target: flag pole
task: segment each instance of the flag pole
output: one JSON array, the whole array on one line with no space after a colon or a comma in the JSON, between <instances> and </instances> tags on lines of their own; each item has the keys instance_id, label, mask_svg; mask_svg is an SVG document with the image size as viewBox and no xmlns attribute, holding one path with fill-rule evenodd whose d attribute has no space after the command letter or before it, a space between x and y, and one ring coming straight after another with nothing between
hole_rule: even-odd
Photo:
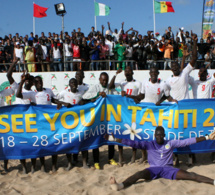
<instances>
[{"instance_id":1,"label":"flag pole","mask_svg":"<svg viewBox=\"0 0 215 195\"><path fill-rule=\"evenodd\" d=\"M155 31L156 31L155 22L155 13L154 4L154 0L153 1L153 13L154 23L154 36L156 32Z\"/></svg>"},{"instance_id":2,"label":"flag pole","mask_svg":"<svg viewBox=\"0 0 215 195\"><path fill-rule=\"evenodd\" d=\"M97 31L96 16L97 15L93 16L95 17L95 31ZM94 10L95 8L95 0L94 1ZM94 13L95 14L95 10Z\"/></svg>"},{"instance_id":3,"label":"flag pole","mask_svg":"<svg viewBox=\"0 0 215 195\"><path fill-rule=\"evenodd\" d=\"M203 0L203 5L202 18L202 23L201 34L201 38L203 38L203 28L204 14L204 10L205 0Z\"/></svg>"},{"instance_id":4,"label":"flag pole","mask_svg":"<svg viewBox=\"0 0 215 195\"><path fill-rule=\"evenodd\" d=\"M35 17L33 15L33 33L35 37ZM34 7L34 3L33 1L33 5Z\"/></svg>"}]
</instances>

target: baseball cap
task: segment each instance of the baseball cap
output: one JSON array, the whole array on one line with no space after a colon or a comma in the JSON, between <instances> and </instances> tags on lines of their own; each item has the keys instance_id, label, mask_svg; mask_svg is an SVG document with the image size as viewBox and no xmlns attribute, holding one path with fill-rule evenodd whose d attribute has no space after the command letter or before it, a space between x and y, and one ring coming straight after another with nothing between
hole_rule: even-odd
<instances>
[{"instance_id":1,"label":"baseball cap","mask_svg":"<svg viewBox=\"0 0 215 195\"><path fill-rule=\"evenodd\" d=\"M161 33L157 32L154 34L158 35Z\"/></svg>"},{"instance_id":2,"label":"baseball cap","mask_svg":"<svg viewBox=\"0 0 215 195\"><path fill-rule=\"evenodd\" d=\"M21 43L17 42L16 41L16 45L19 45Z\"/></svg>"},{"instance_id":3,"label":"baseball cap","mask_svg":"<svg viewBox=\"0 0 215 195\"><path fill-rule=\"evenodd\" d=\"M184 30L184 27L181 27L181 30Z\"/></svg>"}]
</instances>

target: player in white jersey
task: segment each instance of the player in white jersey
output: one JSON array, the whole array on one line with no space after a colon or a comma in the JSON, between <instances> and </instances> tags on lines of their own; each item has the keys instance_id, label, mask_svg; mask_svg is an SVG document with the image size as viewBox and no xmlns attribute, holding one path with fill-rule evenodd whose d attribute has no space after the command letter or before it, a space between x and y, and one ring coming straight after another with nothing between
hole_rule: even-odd
<instances>
[{"instance_id":1,"label":"player in white jersey","mask_svg":"<svg viewBox=\"0 0 215 195\"><path fill-rule=\"evenodd\" d=\"M126 79L119 82L115 83L116 75L122 72L122 69L118 69L115 76L112 79L110 83L109 88L112 89L119 87L120 87L122 92L121 93L122 96L130 95L131 96L137 96L139 94L141 87L141 82L137 81L138 80L133 79L133 71L130 66L127 66L125 70L124 69L124 74L126 78Z\"/></svg>"},{"instance_id":2,"label":"player in white jersey","mask_svg":"<svg viewBox=\"0 0 215 195\"><path fill-rule=\"evenodd\" d=\"M166 80L166 83L170 90L170 93L173 98L177 100L189 99L189 91L188 87L189 77L190 72L192 71L197 59L197 40L198 40L196 35L193 35L193 45L192 58L189 64L181 71L179 64L176 62L175 61L171 63L171 71L173 72L173 76Z\"/></svg>"},{"instance_id":3,"label":"player in white jersey","mask_svg":"<svg viewBox=\"0 0 215 195\"><path fill-rule=\"evenodd\" d=\"M100 75L99 82L101 83L91 86L89 89L83 96L83 100L85 103L91 101L95 101L99 96L106 97L106 94L113 94L113 90L109 89L109 87L108 83L109 77L107 73L106 72L102 72ZM109 163L112 165L117 165L117 164L113 158L114 156L114 146L110 145L108 147L108 153ZM95 149L93 149L94 167L97 169L100 169L99 160L99 148Z\"/></svg>"},{"instance_id":4,"label":"player in white jersey","mask_svg":"<svg viewBox=\"0 0 215 195\"><path fill-rule=\"evenodd\" d=\"M191 71L192 71L197 59L197 43L198 39L196 34L192 34L193 44L192 58L189 64L188 64L183 70L178 63L179 62L171 62L171 71L173 72L173 76L168 79L167 79L166 83L170 90L170 93L172 97L178 101L181 100L185 99L189 99L189 89L188 91L189 75ZM178 155L175 155L175 163L178 167L179 163ZM192 155L189 155L189 162L190 160Z\"/></svg>"},{"instance_id":5,"label":"player in white jersey","mask_svg":"<svg viewBox=\"0 0 215 195\"><path fill-rule=\"evenodd\" d=\"M16 58L16 59L10 66L6 76L7 76L9 82L12 90L14 91L12 92L16 94L19 84L17 84L12 76L13 70L14 69L16 64L19 59L20 58ZM30 75L28 75L26 81L25 79L25 84L23 90L23 92L27 92L32 91L31 88L33 85L34 76ZM15 103L13 104L29 104L31 103L29 99L24 100L16 97Z\"/></svg>"},{"instance_id":6,"label":"player in white jersey","mask_svg":"<svg viewBox=\"0 0 215 195\"><path fill-rule=\"evenodd\" d=\"M199 80L195 80L195 89L196 93L194 94L197 95L193 98L199 99L203 99L208 98L208 99L212 97L212 92L213 86L215 82L215 73L210 77L212 78L207 78L208 74L207 69L207 67L201 67L199 70ZM215 162L215 155L214 151L211 155L211 158L212 162Z\"/></svg>"},{"instance_id":7,"label":"player in white jersey","mask_svg":"<svg viewBox=\"0 0 215 195\"><path fill-rule=\"evenodd\" d=\"M89 85L83 82L84 77L85 79L84 72L83 70L78 70L77 72L76 70L76 74L75 77L78 83L78 91L82 93L82 95L89 89Z\"/></svg>"},{"instance_id":8,"label":"player in white jersey","mask_svg":"<svg viewBox=\"0 0 215 195\"><path fill-rule=\"evenodd\" d=\"M170 92L166 84L158 78L159 72L157 67L151 67L150 70L149 74L151 78L143 81L141 91L139 95L139 99L142 100L143 98L143 102L149 102L153 103L157 105L160 105L163 101L167 99L169 101L174 102L178 102L170 96Z\"/></svg>"},{"instance_id":9,"label":"player in white jersey","mask_svg":"<svg viewBox=\"0 0 215 195\"><path fill-rule=\"evenodd\" d=\"M79 103L82 99L82 97L83 91L79 91L78 88L78 83L76 79L74 78L73 78L69 80L69 85L70 89L64 90L59 93L57 97L58 100L63 101L65 106L70 107L73 105L79 104ZM88 155L87 151L82 151L83 162L83 166L84 168L88 168L87 161L87 155ZM69 170L73 167L72 166L71 154L66 153L68 154L66 154L68 161L68 165L67 170ZM73 158L74 162L77 162L77 158L78 154L73 154ZM60 108L61 106L57 107ZM62 104L61 102L60 104Z\"/></svg>"},{"instance_id":10,"label":"player in white jersey","mask_svg":"<svg viewBox=\"0 0 215 195\"><path fill-rule=\"evenodd\" d=\"M11 94L16 94L17 90L19 86L20 85L16 83L12 75L13 71L13 70L15 67L19 58L16 58L10 66L8 71L7 73L7 77L10 84L11 90L12 90ZM32 91L31 88L33 85L34 76L27 74L24 87L23 86L23 91L27 93ZM16 99L14 103L12 104L29 104L32 102L29 99L23 100L19 98L16 97ZM22 165L23 171L23 173L27 173L27 169L25 159L20 160L20 161Z\"/></svg>"},{"instance_id":11,"label":"player in white jersey","mask_svg":"<svg viewBox=\"0 0 215 195\"><path fill-rule=\"evenodd\" d=\"M53 103L58 104L59 102L56 98L54 94L51 89L47 88L43 88L43 82L41 77L40 76L36 76L34 79L34 83L36 90L37 91L33 91L26 93L27 92L22 92L22 87L24 83L26 78L24 74L21 78L21 80L16 96L23 99L29 99L36 104L47 105L51 105L51 103ZM55 172L57 167L56 162L57 164L57 155L52 155L52 171ZM44 157L40 157L41 167L41 171L45 172L45 159ZM35 169L36 163L36 159L34 159L33 165L34 169L33 172Z\"/></svg>"},{"instance_id":12,"label":"player in white jersey","mask_svg":"<svg viewBox=\"0 0 215 195\"><path fill-rule=\"evenodd\" d=\"M117 83L115 81L117 75L122 72L122 69L118 69L115 76L112 79L110 83L109 88L112 89L119 87L121 88L121 95L124 96L134 99L136 102L136 97L140 94L141 86L141 82L138 81L133 78L133 71L130 66L127 66L124 71L124 76L125 74L126 79L121 81ZM121 146L119 146L119 165L122 166L123 152L123 147ZM133 148L133 152L131 160L131 163L134 163L136 158L136 150L137 149ZM144 151L142 151L142 157L141 162L143 162L146 158L146 152Z\"/></svg>"},{"instance_id":13,"label":"player in white jersey","mask_svg":"<svg viewBox=\"0 0 215 195\"><path fill-rule=\"evenodd\" d=\"M200 99L211 98L212 94L213 84L214 86L215 80L215 73L209 78L207 78L208 74L207 69L203 67L202 66L199 70L199 79L197 80L195 80L195 92L196 90L195 97L193 98Z\"/></svg>"}]
</instances>

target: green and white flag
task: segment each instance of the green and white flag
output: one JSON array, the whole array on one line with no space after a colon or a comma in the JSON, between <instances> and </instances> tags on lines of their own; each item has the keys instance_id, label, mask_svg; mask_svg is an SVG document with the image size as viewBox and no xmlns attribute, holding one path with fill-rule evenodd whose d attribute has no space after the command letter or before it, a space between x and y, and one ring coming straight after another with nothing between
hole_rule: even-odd
<instances>
[{"instance_id":1,"label":"green and white flag","mask_svg":"<svg viewBox=\"0 0 215 195\"><path fill-rule=\"evenodd\" d=\"M110 14L110 7L109 7L104 4L95 2L95 16L106 16Z\"/></svg>"}]
</instances>

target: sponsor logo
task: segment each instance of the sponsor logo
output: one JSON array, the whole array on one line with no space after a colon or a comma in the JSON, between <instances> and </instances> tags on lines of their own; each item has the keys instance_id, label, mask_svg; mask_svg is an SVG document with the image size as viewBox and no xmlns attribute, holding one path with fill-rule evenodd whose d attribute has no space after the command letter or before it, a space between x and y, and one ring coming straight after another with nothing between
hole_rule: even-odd
<instances>
[{"instance_id":1,"label":"sponsor logo","mask_svg":"<svg viewBox=\"0 0 215 195\"><path fill-rule=\"evenodd\" d=\"M51 80L56 79L57 81L57 78L55 74L51 74Z\"/></svg>"},{"instance_id":2,"label":"sponsor logo","mask_svg":"<svg viewBox=\"0 0 215 195\"><path fill-rule=\"evenodd\" d=\"M4 102L8 103L6 104L8 105L12 105L13 103L13 101L14 103L16 98L15 94L10 94L12 95L7 96L4 98ZM0 91L2 91L2 90L11 88L10 85L11 84L7 81L5 82L3 82L0 86Z\"/></svg>"},{"instance_id":3,"label":"sponsor logo","mask_svg":"<svg viewBox=\"0 0 215 195\"><path fill-rule=\"evenodd\" d=\"M63 73L65 74L64 79L69 79L70 78L68 73Z\"/></svg>"},{"instance_id":4,"label":"sponsor logo","mask_svg":"<svg viewBox=\"0 0 215 195\"><path fill-rule=\"evenodd\" d=\"M57 91L57 89L56 85L52 85L52 89L53 91Z\"/></svg>"},{"instance_id":5,"label":"sponsor logo","mask_svg":"<svg viewBox=\"0 0 215 195\"><path fill-rule=\"evenodd\" d=\"M90 79L96 79L96 77L94 73L90 73Z\"/></svg>"}]
</instances>

